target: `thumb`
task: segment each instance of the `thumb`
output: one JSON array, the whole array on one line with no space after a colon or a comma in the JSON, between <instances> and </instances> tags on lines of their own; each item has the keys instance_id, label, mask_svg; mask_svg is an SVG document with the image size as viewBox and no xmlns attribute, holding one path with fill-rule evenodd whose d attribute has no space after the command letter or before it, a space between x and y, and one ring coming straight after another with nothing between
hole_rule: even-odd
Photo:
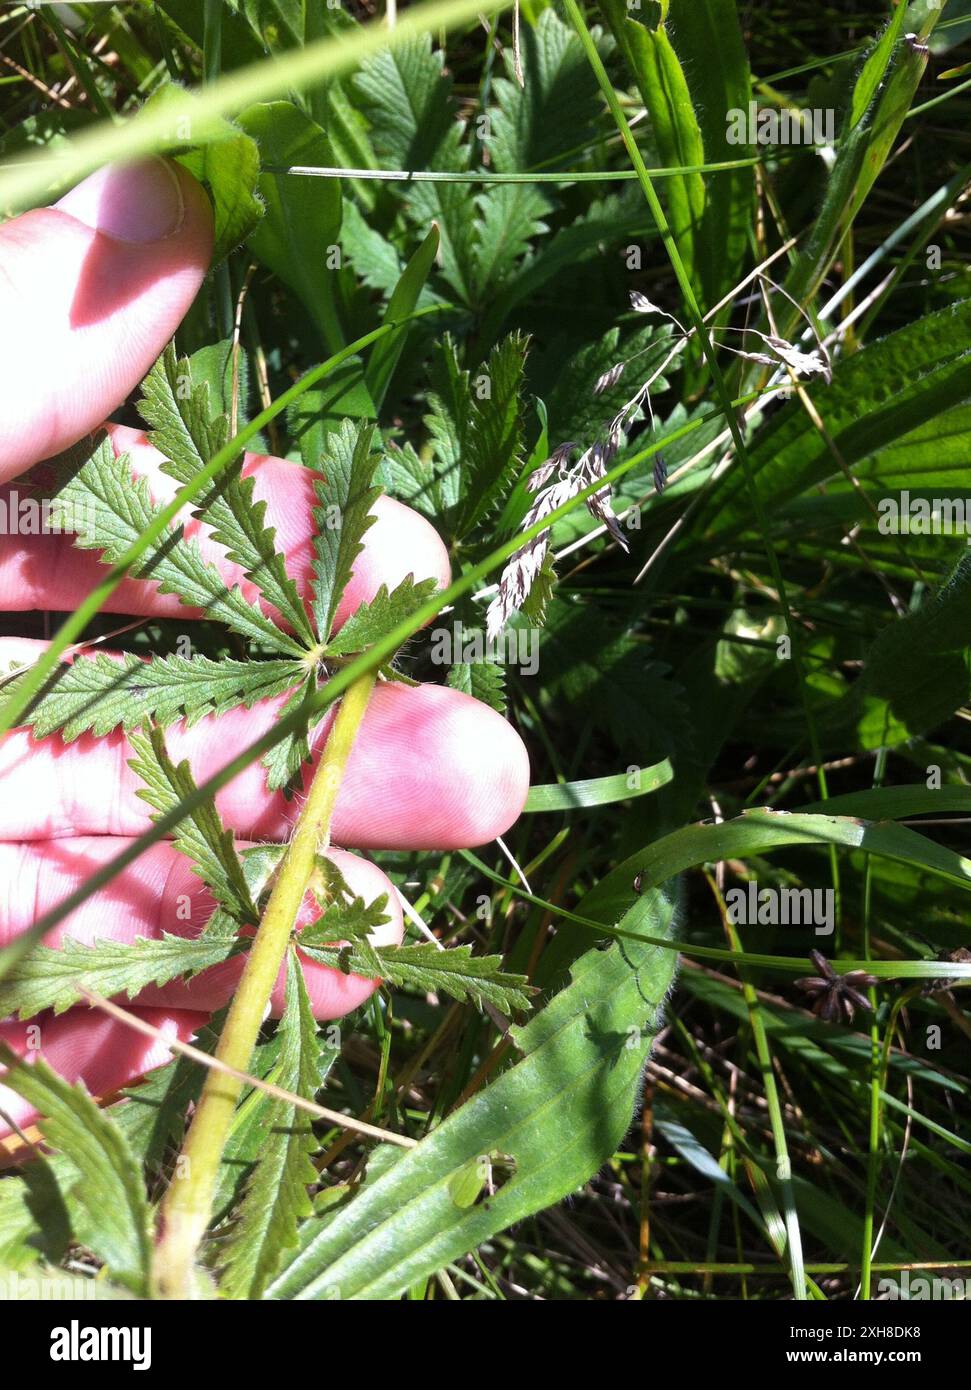
<instances>
[{"instance_id":1,"label":"thumb","mask_svg":"<svg viewBox=\"0 0 971 1390\"><path fill-rule=\"evenodd\" d=\"M5 404L0 417L0 482L65 448L102 423L140 381L180 323L203 281L212 248L212 215L204 189L179 166L157 157L125 166L109 166L88 177L52 207L31 211L0 226L0 389Z\"/></svg>"}]
</instances>

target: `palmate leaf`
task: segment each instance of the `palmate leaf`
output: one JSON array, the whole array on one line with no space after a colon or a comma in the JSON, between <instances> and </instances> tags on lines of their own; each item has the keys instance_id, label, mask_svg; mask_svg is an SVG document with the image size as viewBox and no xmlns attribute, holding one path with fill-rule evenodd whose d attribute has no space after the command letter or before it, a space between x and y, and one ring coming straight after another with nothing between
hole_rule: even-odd
<instances>
[{"instance_id":1,"label":"palmate leaf","mask_svg":"<svg viewBox=\"0 0 971 1390\"><path fill-rule=\"evenodd\" d=\"M355 611L328 645L327 655L345 655L367 649L422 606L436 590L437 580L430 578L416 583L410 574L389 593L387 585L382 584L370 601L363 604Z\"/></svg>"},{"instance_id":2,"label":"palmate leaf","mask_svg":"<svg viewBox=\"0 0 971 1390\"><path fill-rule=\"evenodd\" d=\"M212 797L180 821L175 837L175 845L192 860L196 871L209 888L221 908L237 921L255 924L259 918L241 862L234 848L232 832L223 828ZM147 732L131 732L128 737L135 754L129 765L146 785L137 794L161 815L181 805L197 788L186 760L176 768L167 752L162 731L156 727Z\"/></svg>"},{"instance_id":3,"label":"palmate leaf","mask_svg":"<svg viewBox=\"0 0 971 1390\"><path fill-rule=\"evenodd\" d=\"M160 938L136 937L130 944L104 940L89 946L67 937L59 948L37 947L13 967L0 984L0 1014L28 1019L46 1008L60 1014L80 1000L84 988L108 997L125 993L131 998L149 985L161 986L176 978L189 978L229 957L239 946L232 939L211 937L188 939L164 933Z\"/></svg>"},{"instance_id":4,"label":"palmate leaf","mask_svg":"<svg viewBox=\"0 0 971 1390\"><path fill-rule=\"evenodd\" d=\"M283 556L275 549L275 531L264 524L266 503L255 500L253 479L241 477L242 457L211 482L193 503L193 514L209 523L214 539L225 547L228 557L239 565L269 603L273 604L307 646L313 644L313 632L294 583L286 571ZM212 413L208 382L193 382L189 359L179 359L170 343L142 383L143 396L138 408L149 427L149 438L165 457L162 469L182 485L190 481L229 440L229 424L225 415Z\"/></svg>"},{"instance_id":5,"label":"palmate leaf","mask_svg":"<svg viewBox=\"0 0 971 1390\"><path fill-rule=\"evenodd\" d=\"M38 1056L29 1063L19 1057L4 1043L0 1041L0 1061L7 1069L2 1075L3 1084L16 1091L42 1114L39 1127L46 1140L70 1162L72 1168L63 1176L76 1208L75 1237L106 1263L113 1277L140 1295L145 1292L150 1252L150 1217L140 1167L123 1134L110 1116L99 1109L84 1089L66 1083Z\"/></svg>"},{"instance_id":6,"label":"palmate leaf","mask_svg":"<svg viewBox=\"0 0 971 1390\"><path fill-rule=\"evenodd\" d=\"M306 1189L319 1177L309 1157L316 1145L310 1117L287 1102L278 1101L267 1107L262 1120L263 1138L259 1156L223 1256L228 1270L221 1283L221 1292L231 1298L258 1299L278 1268L284 1251L296 1244L298 1225L313 1209ZM278 1028L279 1054L273 1078L276 1085L310 1100L320 1085L319 1048L317 1028L301 967L293 949L288 953L285 1011Z\"/></svg>"},{"instance_id":7,"label":"palmate leaf","mask_svg":"<svg viewBox=\"0 0 971 1390\"><path fill-rule=\"evenodd\" d=\"M181 719L190 726L206 715L220 714L241 704L249 709L258 701L288 690L307 673L303 666L291 660L241 662L226 658L216 662L202 655L186 658L174 655L144 659L128 652L116 659L100 654L59 667L25 712L24 722L32 725L35 737L42 738L58 730L68 743L88 731L100 737L119 727L132 730L150 718L163 727Z\"/></svg>"},{"instance_id":8,"label":"palmate leaf","mask_svg":"<svg viewBox=\"0 0 971 1390\"><path fill-rule=\"evenodd\" d=\"M57 463L64 480L51 503L52 515L69 529L82 517L83 527L73 541L79 548L100 550L112 564L139 541L144 530L157 519L162 509L153 503L145 480L133 477L127 455L115 456L110 442L103 435L90 452L68 451ZM185 539L180 530L170 530L148 548L132 568L132 573L159 583L161 593L175 593L184 604L202 609L208 618L217 619L245 637L294 655L302 655L303 648L278 628L257 606L248 602L238 587L228 588L216 567L203 559L196 541Z\"/></svg>"},{"instance_id":9,"label":"palmate leaf","mask_svg":"<svg viewBox=\"0 0 971 1390\"><path fill-rule=\"evenodd\" d=\"M317 531L314 541L312 604L317 630L322 641L327 641L342 594L351 576L353 566L362 549L362 538L373 523L371 509L381 490L371 485L379 457L371 452L372 426L357 426L345 419L338 432L328 434L319 445L321 457L312 457L317 442L312 434L301 438L305 461L309 466L324 471L326 480L315 485L319 506L313 510Z\"/></svg>"}]
</instances>

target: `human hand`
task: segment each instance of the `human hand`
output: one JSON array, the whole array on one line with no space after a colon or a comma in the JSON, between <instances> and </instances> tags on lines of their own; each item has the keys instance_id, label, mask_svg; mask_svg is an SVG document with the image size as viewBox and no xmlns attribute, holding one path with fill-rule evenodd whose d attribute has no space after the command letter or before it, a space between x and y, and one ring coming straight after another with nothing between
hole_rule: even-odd
<instances>
[{"instance_id":1,"label":"human hand","mask_svg":"<svg viewBox=\"0 0 971 1390\"><path fill-rule=\"evenodd\" d=\"M95 173L52 208L33 211L0 226L0 390L0 481L8 480L99 427L138 384L179 325L203 281L212 248L211 214L203 189L174 164L153 160ZM340 790L332 830L337 844L363 848L448 849L482 844L505 831L522 810L528 784L527 752L514 730L488 707L449 688L390 683L375 689ZM65 744L58 734L40 741L18 729L0 743L0 948L23 931L150 826L123 733ZM110 1093L168 1058L167 1039L189 1039L210 1011L228 1000L243 965L237 957L194 979L143 992L132 1010L159 1030L153 1040L88 1007L0 1025L0 1036L22 1053L38 1038L40 1054L69 1081L82 1080L94 1095ZM164 841L151 847L46 937L48 947L69 936L86 943L199 931L212 911L213 902L186 859ZM0 610L72 611L104 571L96 558L58 534L8 534L0 535ZM449 583L449 558L425 518L389 498L381 498L338 615L338 624L384 583L392 588L408 574ZM248 455L245 464L300 593L308 592L311 573L313 474L281 459ZM166 732L173 760L187 759L200 783L271 726L285 696ZM257 762L216 795L221 818L246 842L286 840L294 805L266 789L264 769ZM366 1000L376 984L305 962L305 974L317 1017L338 1018ZM380 869L344 849L331 853L353 890L368 900L388 892L387 942L402 939L400 900ZM192 620L192 612L148 580L125 580L104 606L108 612ZM115 452L126 451L158 500L169 501L177 485L159 470L160 456L137 431L110 426ZM256 592L199 523L185 515L184 528L227 578L252 598ZM0 636L0 668L35 659L41 643ZM21 1098L0 1085L0 1110L23 1126L34 1113ZM314 732L315 756L326 742L333 715ZM278 981L273 1007L282 1003L282 981ZM0 1138L10 1130L0 1113Z\"/></svg>"}]
</instances>

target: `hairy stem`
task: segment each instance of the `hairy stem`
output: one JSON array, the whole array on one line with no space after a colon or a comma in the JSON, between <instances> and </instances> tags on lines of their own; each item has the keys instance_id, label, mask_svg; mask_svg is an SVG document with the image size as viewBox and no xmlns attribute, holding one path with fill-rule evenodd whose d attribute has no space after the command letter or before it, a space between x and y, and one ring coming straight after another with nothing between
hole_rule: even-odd
<instances>
[{"instance_id":1,"label":"hairy stem","mask_svg":"<svg viewBox=\"0 0 971 1390\"><path fill-rule=\"evenodd\" d=\"M220 1062L242 1073L248 1066L296 920L314 871L317 855L327 846L332 815L342 777L376 678L373 672L360 676L349 688L342 701L320 763L246 961L246 965L228 1013L215 1055ZM208 1226L221 1157L242 1088L242 1081L213 1069L208 1074L171 1183L162 1204L152 1272L153 1293L156 1297L189 1298L196 1294L195 1254Z\"/></svg>"}]
</instances>

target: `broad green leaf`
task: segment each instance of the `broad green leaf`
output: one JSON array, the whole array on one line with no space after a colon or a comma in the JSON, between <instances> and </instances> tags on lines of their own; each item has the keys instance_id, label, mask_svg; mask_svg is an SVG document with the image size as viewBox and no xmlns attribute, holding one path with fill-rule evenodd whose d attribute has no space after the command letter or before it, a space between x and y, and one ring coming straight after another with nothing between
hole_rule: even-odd
<instances>
[{"instance_id":1,"label":"broad green leaf","mask_svg":"<svg viewBox=\"0 0 971 1390\"><path fill-rule=\"evenodd\" d=\"M664 760L652 766L644 768L633 767L626 772L599 778L531 787L524 808L524 812L552 812L608 804L635 798L653 792L673 779L674 772L669 759Z\"/></svg>"},{"instance_id":2,"label":"broad green leaf","mask_svg":"<svg viewBox=\"0 0 971 1390\"><path fill-rule=\"evenodd\" d=\"M227 556L242 567L246 575L308 646L313 642L312 629L294 583L287 573L283 556L275 549L275 530L264 525L266 502L255 500L253 479L242 475L242 457L205 489L194 505L193 515L205 520L212 529L212 538L225 547ZM149 438L165 457L162 469L182 485L191 480L227 442L230 434L226 416L212 414L208 382L193 382L189 360L178 358L171 343L144 379L140 412L150 427Z\"/></svg>"},{"instance_id":3,"label":"broad green leaf","mask_svg":"<svg viewBox=\"0 0 971 1390\"><path fill-rule=\"evenodd\" d=\"M66 1175L78 1212L77 1238L107 1264L113 1278L140 1294L146 1289L150 1251L150 1217L140 1167L123 1134L109 1115L99 1109L81 1086L70 1086L38 1056L28 1063L0 1041L0 1060L7 1069L2 1076L3 1084L16 1091L40 1112L39 1128L50 1145L69 1159L72 1170Z\"/></svg>"},{"instance_id":4,"label":"broad green leaf","mask_svg":"<svg viewBox=\"0 0 971 1390\"><path fill-rule=\"evenodd\" d=\"M482 305L483 324L480 336L484 342L493 341L512 310L523 301L530 301L550 281L561 275L567 287L575 277L577 264L599 255L605 242L624 244L624 239L655 234L639 190L632 188L592 203L539 244L533 252L512 271L505 283L497 285L488 302Z\"/></svg>"},{"instance_id":5,"label":"broad green leaf","mask_svg":"<svg viewBox=\"0 0 971 1390\"><path fill-rule=\"evenodd\" d=\"M971 861L904 826L889 822L870 822L851 817L816 814L776 812L761 807L719 824L693 824L668 834L628 858L587 895L584 912L599 917L622 911L636 892L633 883L638 874L643 889L662 883L689 868L703 863L761 855L773 849L799 845L840 846L923 867L971 892Z\"/></svg>"},{"instance_id":6,"label":"broad green leaf","mask_svg":"<svg viewBox=\"0 0 971 1390\"><path fill-rule=\"evenodd\" d=\"M443 75L444 53L433 50L428 36L413 38L365 62L356 80L357 91L371 125L370 138L382 167L403 170L458 170L469 166L469 146L463 147L451 93L452 77ZM475 222L469 216L468 190L458 184L416 184L407 190L405 205L410 219L425 232L433 222L438 226L441 240L442 273L465 304L474 300L474 272L472 261Z\"/></svg>"},{"instance_id":7,"label":"broad green leaf","mask_svg":"<svg viewBox=\"0 0 971 1390\"><path fill-rule=\"evenodd\" d=\"M644 1062L661 1020L661 1006L676 967L673 952L627 942L587 953L575 966L571 983L525 1026L512 1032L525 1057L450 1115L439 1127L362 1189L327 1221L307 1224L303 1246L267 1290L273 1298L364 1300L393 1299L421 1279L528 1216L562 1199L587 1181L610 1156L628 1127ZM469 1207L454 1199L471 1162L494 1152L508 1157L513 1172L498 1190ZM671 905L656 891L637 900L628 923L663 936L670 930Z\"/></svg>"},{"instance_id":8,"label":"broad green leaf","mask_svg":"<svg viewBox=\"0 0 971 1390\"><path fill-rule=\"evenodd\" d=\"M316 322L332 352L344 345L335 300L339 263L333 256L339 245L342 205L340 180L262 171L259 186L267 211L248 242L252 252L294 290ZM240 113L239 123L258 142L263 166L328 166L334 163L330 144L322 128L290 102L278 101L251 106Z\"/></svg>"},{"instance_id":9,"label":"broad green leaf","mask_svg":"<svg viewBox=\"0 0 971 1390\"><path fill-rule=\"evenodd\" d=\"M921 733L941 723L967 702L971 686L971 559L965 551L942 589L915 611L895 621L883 631L867 655L862 684L866 692L887 701L893 716L904 724L911 735Z\"/></svg>"},{"instance_id":10,"label":"broad green leaf","mask_svg":"<svg viewBox=\"0 0 971 1390\"><path fill-rule=\"evenodd\" d=\"M36 947L0 981L0 1014L27 1019L48 1008L58 1015L82 999L82 990L90 990L108 997L125 993L131 998L150 985L159 986L177 978L189 978L215 964L221 963L239 948L233 940L207 937L188 939L164 933L158 940L139 936L129 943L105 940L86 945L66 936L59 948Z\"/></svg>"},{"instance_id":11,"label":"broad green leaf","mask_svg":"<svg viewBox=\"0 0 971 1390\"><path fill-rule=\"evenodd\" d=\"M82 548L102 551L107 561L114 563L140 540L143 531L163 510L152 501L145 480L133 477L127 454L116 458L110 442L103 436L90 453L79 450L58 460L65 478L52 501L52 514L68 526L76 524L75 518L84 518L84 531L75 535L74 543ZM158 582L160 593L175 593L186 606L195 607L244 636L293 655L302 655L302 648L275 625L256 605L249 603L238 587L228 588L216 567L203 559L196 541L183 538L180 528L163 535L132 568L133 574Z\"/></svg>"},{"instance_id":12,"label":"broad green leaf","mask_svg":"<svg viewBox=\"0 0 971 1390\"><path fill-rule=\"evenodd\" d=\"M386 167L407 170L439 169L442 150L454 125L454 115L451 99L451 78L443 75L444 53L433 52L430 37L423 35L409 39L395 48L382 51L364 63L355 83L371 125L371 140L378 155Z\"/></svg>"},{"instance_id":13,"label":"broad green leaf","mask_svg":"<svg viewBox=\"0 0 971 1390\"><path fill-rule=\"evenodd\" d=\"M364 603L352 614L328 644L326 655L343 655L366 650L425 603L436 590L437 581L432 578L415 583L413 576L406 576L391 593L383 583L371 599Z\"/></svg>"},{"instance_id":14,"label":"broad green leaf","mask_svg":"<svg viewBox=\"0 0 971 1390\"><path fill-rule=\"evenodd\" d=\"M654 29L630 17L625 0L601 0L601 8L635 79L650 119L652 132L662 165L674 167L695 166L705 163L703 140L682 66L662 20ZM684 173L665 180L663 194L666 199L669 221L687 271L696 279L698 268L698 243L706 204L705 181L700 173Z\"/></svg>"},{"instance_id":15,"label":"broad green leaf","mask_svg":"<svg viewBox=\"0 0 971 1390\"><path fill-rule=\"evenodd\" d=\"M298 1225L313 1209L306 1189L319 1178L309 1155L317 1148L310 1117L287 1102L277 1101L267 1108L262 1119L264 1139L226 1248L220 1253L227 1269L220 1286L222 1294L232 1298L258 1299L279 1265L285 1251L296 1243ZM294 951L288 952L285 1012L279 1026L279 1056L273 1079L276 1085L305 1099L312 1099L319 1085L317 1028L301 967Z\"/></svg>"},{"instance_id":16,"label":"broad green leaf","mask_svg":"<svg viewBox=\"0 0 971 1390\"><path fill-rule=\"evenodd\" d=\"M46 686L28 707L22 722L30 724L37 739L58 731L68 743L87 731L101 737L120 727L131 730L151 718L163 728L180 719L190 726L206 715L220 714L240 705L250 709L256 702L290 689L306 672L293 660L240 662L227 657L217 662L201 655L140 658L128 652L116 658L98 654L58 667Z\"/></svg>"},{"instance_id":17,"label":"broad green leaf","mask_svg":"<svg viewBox=\"0 0 971 1390\"><path fill-rule=\"evenodd\" d=\"M231 338L203 347L193 352L188 360L192 383L208 385L210 408L213 414L231 416L233 409L234 381L234 361L236 368L236 400L238 425L242 427L250 418L251 373L248 354L241 344L234 344ZM260 443L255 440L250 452L258 453L262 451Z\"/></svg>"},{"instance_id":18,"label":"broad green leaf","mask_svg":"<svg viewBox=\"0 0 971 1390\"><path fill-rule=\"evenodd\" d=\"M475 307L487 305L493 293L503 286L526 256L534 239L544 234L549 229L543 218L549 213L550 203L537 187L527 184L497 184L475 196L475 205L479 213L472 259L473 289Z\"/></svg>"},{"instance_id":19,"label":"broad green leaf","mask_svg":"<svg viewBox=\"0 0 971 1390\"><path fill-rule=\"evenodd\" d=\"M521 26L521 62L524 86L516 78L514 56L508 47L503 52L505 75L494 78L491 92L496 104L490 115L490 133L485 139L493 167L499 172L518 172L549 168L572 161L575 149L594 137L602 108L597 83L574 31L560 19L552 8L544 9L535 25Z\"/></svg>"},{"instance_id":20,"label":"broad green leaf","mask_svg":"<svg viewBox=\"0 0 971 1390\"><path fill-rule=\"evenodd\" d=\"M208 886L220 907L240 921L254 924L260 920L240 860L235 851L232 831L223 828L213 798L209 797L180 823L174 842L193 862L195 871ZM135 755L128 764L145 785L136 793L161 816L178 806L196 787L187 760L175 766L168 755L162 730L155 726L147 732L131 731L127 737Z\"/></svg>"},{"instance_id":21,"label":"broad green leaf","mask_svg":"<svg viewBox=\"0 0 971 1390\"><path fill-rule=\"evenodd\" d=\"M748 60L741 30L737 0L671 0L669 11L672 40L684 72L703 143L706 164L738 160L755 153L750 145L729 143L727 113L733 110L748 112L751 90ZM743 168L704 175L706 203L699 239L698 257L706 307L714 305L739 280L753 213L754 170Z\"/></svg>"},{"instance_id":22,"label":"broad green leaf","mask_svg":"<svg viewBox=\"0 0 971 1390\"><path fill-rule=\"evenodd\" d=\"M438 226L433 226L405 267L390 299L384 317L384 322L392 322L411 313L417 305L420 294L434 262L439 244ZM380 409L407 338L409 328L406 324L398 331L378 341L372 348L365 375L365 381L376 410Z\"/></svg>"},{"instance_id":23,"label":"broad green leaf","mask_svg":"<svg viewBox=\"0 0 971 1390\"><path fill-rule=\"evenodd\" d=\"M262 216L263 208L256 191L260 159L256 143L227 118L214 122L204 142L199 142L199 128L192 118L194 95L171 82L156 88L145 104L146 111L156 113L169 120L167 146L176 145L178 151L173 157L197 179L207 185L213 206L214 232L213 263L217 264L243 241Z\"/></svg>"}]
</instances>

